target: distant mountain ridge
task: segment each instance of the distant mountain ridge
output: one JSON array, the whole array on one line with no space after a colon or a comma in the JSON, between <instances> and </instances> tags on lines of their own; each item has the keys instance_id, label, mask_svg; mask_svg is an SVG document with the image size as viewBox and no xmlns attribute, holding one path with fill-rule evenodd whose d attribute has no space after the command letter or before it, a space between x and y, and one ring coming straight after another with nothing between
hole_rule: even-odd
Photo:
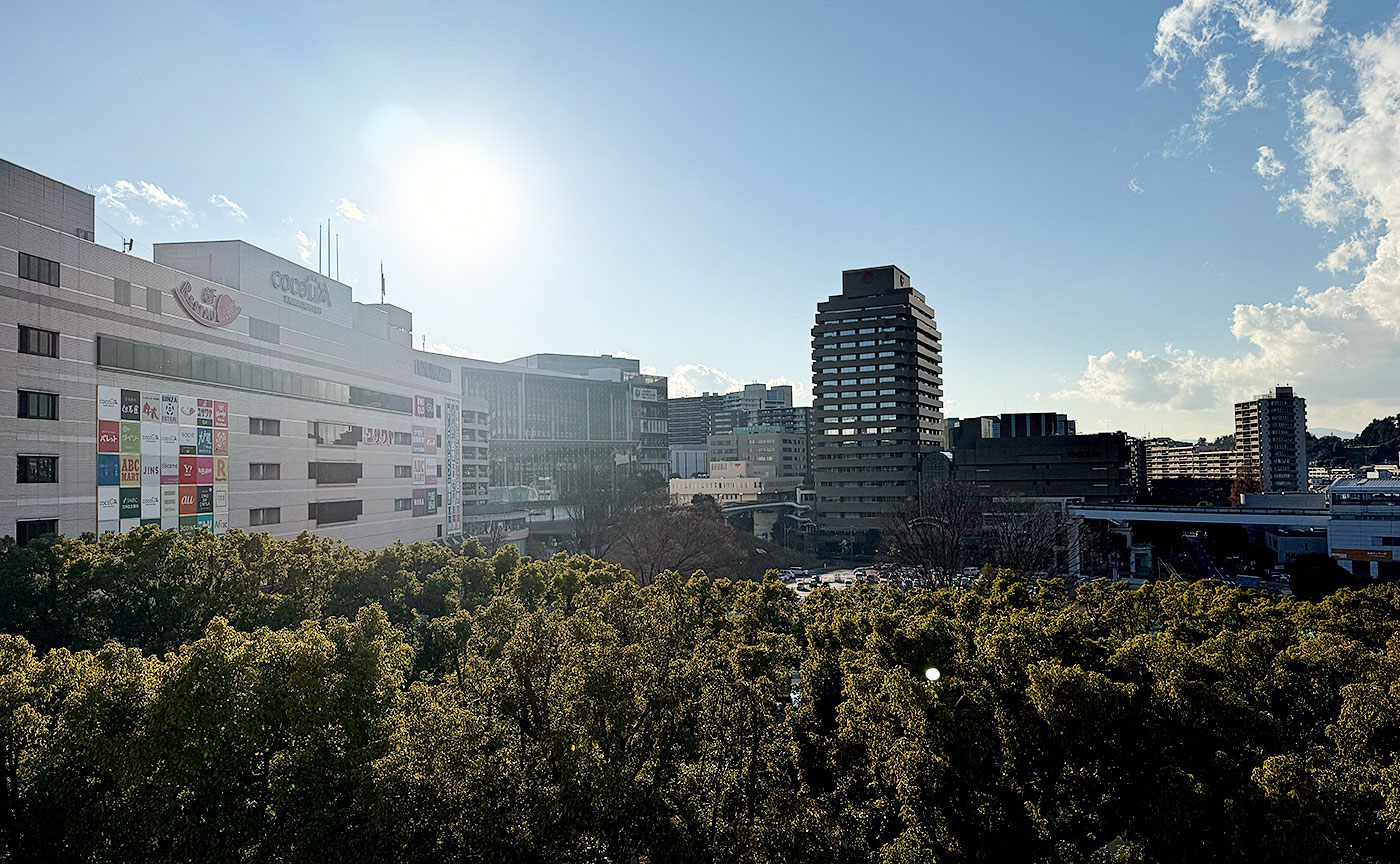
<instances>
[{"instance_id":1,"label":"distant mountain ridge","mask_svg":"<svg viewBox=\"0 0 1400 864\"><path fill-rule=\"evenodd\" d=\"M1319 438L1330 436L1334 436L1344 440L1354 438L1359 433L1324 427L1318 427L1308 429L1309 434Z\"/></svg>"}]
</instances>

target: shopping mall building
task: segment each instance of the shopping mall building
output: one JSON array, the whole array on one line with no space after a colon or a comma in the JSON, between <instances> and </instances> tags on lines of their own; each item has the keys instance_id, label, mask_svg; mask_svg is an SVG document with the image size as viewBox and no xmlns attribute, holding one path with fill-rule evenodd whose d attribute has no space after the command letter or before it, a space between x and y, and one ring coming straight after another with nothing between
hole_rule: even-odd
<instances>
[{"instance_id":1,"label":"shopping mall building","mask_svg":"<svg viewBox=\"0 0 1400 864\"><path fill-rule=\"evenodd\" d=\"M391 305L354 302L350 286L240 241L156 243L151 262L94 243L94 197L0 159L0 438L0 456L16 470L0 472L0 534L24 540L50 531L72 536L155 524L183 531L241 529L292 537L305 529L369 549L400 541L451 540L468 533L490 533L497 542L523 542L528 511L491 491L491 476L507 468L492 461L493 400L471 383L492 365L533 380L518 366L467 361L412 349L412 313ZM607 465L632 465L642 450L631 411L637 388L624 370L602 380L550 371L550 379L577 379L576 389L610 384L618 415L608 429ZM511 482L548 489L568 482L548 476L549 463L523 465L515 452ZM558 417L568 406L541 405L536 397L520 407ZM539 440L564 453L573 442Z\"/></svg>"}]
</instances>

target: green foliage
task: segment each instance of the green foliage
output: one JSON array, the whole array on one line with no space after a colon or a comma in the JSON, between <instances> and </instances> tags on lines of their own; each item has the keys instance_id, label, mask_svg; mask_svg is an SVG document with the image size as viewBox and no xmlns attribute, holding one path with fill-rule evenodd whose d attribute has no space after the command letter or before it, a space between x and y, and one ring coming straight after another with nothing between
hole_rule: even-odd
<instances>
[{"instance_id":1,"label":"green foliage","mask_svg":"<svg viewBox=\"0 0 1400 864\"><path fill-rule=\"evenodd\" d=\"M469 545L461 555L426 544L364 552L308 535L284 542L253 534L189 538L145 530L132 537L0 547L4 626L0 654L0 860L763 862L1385 861L1400 858L1400 596L1395 585L1338 591L1317 603L1206 583L1029 583L1006 571L987 571L975 591L819 590L802 602L777 580L737 582L663 572L644 588L617 566L578 555L539 561Z\"/></svg>"}]
</instances>

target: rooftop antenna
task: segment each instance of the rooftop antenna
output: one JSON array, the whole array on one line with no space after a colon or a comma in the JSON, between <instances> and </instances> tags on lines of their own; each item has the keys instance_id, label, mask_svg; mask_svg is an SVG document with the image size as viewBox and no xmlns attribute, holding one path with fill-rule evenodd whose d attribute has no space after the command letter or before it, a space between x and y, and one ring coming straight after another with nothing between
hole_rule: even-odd
<instances>
[{"instance_id":1,"label":"rooftop antenna","mask_svg":"<svg viewBox=\"0 0 1400 864\"><path fill-rule=\"evenodd\" d=\"M330 278L332 267L332 252L333 248L332 239L332 218L328 216L326 233L328 248L326 262L326 276Z\"/></svg>"},{"instance_id":2,"label":"rooftop antenna","mask_svg":"<svg viewBox=\"0 0 1400 864\"><path fill-rule=\"evenodd\" d=\"M335 240L336 281L340 281L339 253L340 249L339 237L337 232Z\"/></svg>"},{"instance_id":3,"label":"rooftop antenna","mask_svg":"<svg viewBox=\"0 0 1400 864\"><path fill-rule=\"evenodd\" d=\"M382 259L381 262L381 304L385 304L385 280Z\"/></svg>"},{"instance_id":4,"label":"rooftop antenna","mask_svg":"<svg viewBox=\"0 0 1400 864\"><path fill-rule=\"evenodd\" d=\"M317 245L318 257L318 276L321 272L322 260L322 227L318 222L318 241Z\"/></svg>"},{"instance_id":5,"label":"rooftop antenna","mask_svg":"<svg viewBox=\"0 0 1400 864\"><path fill-rule=\"evenodd\" d=\"M132 239L124 239L122 251L125 252L131 252L133 248L134 240Z\"/></svg>"}]
</instances>

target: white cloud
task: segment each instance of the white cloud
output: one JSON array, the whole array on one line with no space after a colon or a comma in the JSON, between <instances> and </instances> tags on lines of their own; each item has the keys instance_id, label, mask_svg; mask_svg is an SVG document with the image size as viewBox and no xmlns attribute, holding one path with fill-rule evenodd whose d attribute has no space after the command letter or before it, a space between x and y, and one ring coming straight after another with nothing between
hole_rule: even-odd
<instances>
[{"instance_id":1,"label":"white cloud","mask_svg":"<svg viewBox=\"0 0 1400 864\"><path fill-rule=\"evenodd\" d=\"M1315 49L1303 58L1311 67L1287 91L1303 93L1289 109L1298 119L1296 149L1302 183L1279 200L1307 223L1351 234L1318 267L1336 273L1366 263L1359 282L1316 290L1298 288L1287 301L1235 305L1230 331L1242 348L1230 356L1210 357L1168 346L1160 351L1110 351L1090 357L1077 385L1058 394L1127 407L1179 409L1219 408L1278 383L1293 383L1308 400L1311 418L1339 426L1359 426L1400 404L1400 237L1391 232L1400 211L1400 17L1381 30L1345 40L1317 41L1324 3L1297 2L1271 18L1262 4L1196 3L1197 7L1252 9L1249 27L1238 21L1246 36L1268 50L1294 52L1313 44ZM1220 36L1202 28L1172 44L1188 47ZM1351 75L1313 76L1314 70L1342 65ZM1314 87L1317 80L1327 81L1332 89Z\"/></svg>"},{"instance_id":2,"label":"white cloud","mask_svg":"<svg viewBox=\"0 0 1400 864\"><path fill-rule=\"evenodd\" d=\"M292 236L297 248L297 253L301 261L305 265L310 265L311 251L315 248L313 243L303 231L298 231Z\"/></svg>"},{"instance_id":3,"label":"white cloud","mask_svg":"<svg viewBox=\"0 0 1400 864\"><path fill-rule=\"evenodd\" d=\"M682 397L700 395L705 392L724 393L741 389L746 382L712 367L702 364L680 364L673 369L668 377L668 395L672 397Z\"/></svg>"},{"instance_id":4,"label":"white cloud","mask_svg":"<svg viewBox=\"0 0 1400 864\"><path fill-rule=\"evenodd\" d=\"M1143 188L1140 186L1136 177L1131 177L1126 187L1135 194L1142 195L1144 192Z\"/></svg>"},{"instance_id":5,"label":"white cloud","mask_svg":"<svg viewBox=\"0 0 1400 864\"><path fill-rule=\"evenodd\" d=\"M668 396L676 398L700 395L704 393L726 393L740 390L752 381L738 378L708 365L700 364L679 364L668 375ZM810 383L792 381L784 377L776 377L763 382L770 387L787 385L793 387L794 405L811 404Z\"/></svg>"},{"instance_id":6,"label":"white cloud","mask_svg":"<svg viewBox=\"0 0 1400 864\"><path fill-rule=\"evenodd\" d=\"M1311 47L1323 32L1328 0L1293 0L1281 6L1264 0L1184 0L1163 13L1158 23L1154 47L1154 61L1149 71L1148 83L1156 83L1173 78L1186 59L1203 57L1228 33L1232 24L1251 42L1274 54L1291 55Z\"/></svg>"},{"instance_id":7,"label":"white cloud","mask_svg":"<svg viewBox=\"0 0 1400 864\"><path fill-rule=\"evenodd\" d=\"M1340 244L1329 254L1325 260L1317 264L1317 269L1334 273L1351 270L1354 264L1365 261L1369 256L1367 245L1359 236L1354 235Z\"/></svg>"},{"instance_id":8,"label":"white cloud","mask_svg":"<svg viewBox=\"0 0 1400 864\"><path fill-rule=\"evenodd\" d=\"M209 203L228 210L232 215L242 221L248 221L248 215L243 208L222 194L214 194L209 199Z\"/></svg>"},{"instance_id":9,"label":"white cloud","mask_svg":"<svg viewBox=\"0 0 1400 864\"><path fill-rule=\"evenodd\" d=\"M1199 88L1201 95L1199 106L1190 123L1184 124L1177 132L1170 151L1177 154L1200 149L1208 142L1211 130L1218 121L1246 109L1263 105L1263 89L1260 80L1261 62L1256 62L1238 85L1231 82L1227 65L1232 55L1219 53L1206 61Z\"/></svg>"},{"instance_id":10,"label":"white cloud","mask_svg":"<svg viewBox=\"0 0 1400 864\"><path fill-rule=\"evenodd\" d=\"M1275 179L1285 171L1285 165L1277 156L1274 150L1267 146L1260 146L1257 151L1258 157L1253 167L1254 171L1262 178L1269 180Z\"/></svg>"},{"instance_id":11,"label":"white cloud","mask_svg":"<svg viewBox=\"0 0 1400 864\"><path fill-rule=\"evenodd\" d=\"M355 221L375 221L377 217L374 214L362 209L356 204L348 199L343 197L337 206L335 211L336 215Z\"/></svg>"},{"instance_id":12,"label":"white cloud","mask_svg":"<svg viewBox=\"0 0 1400 864\"><path fill-rule=\"evenodd\" d=\"M190 208L185 201L167 192L161 187L147 181L136 181L118 180L115 184L98 187L95 197L98 203L107 207L132 225L144 225L143 211L151 211L165 218L173 228L193 224Z\"/></svg>"}]
</instances>

